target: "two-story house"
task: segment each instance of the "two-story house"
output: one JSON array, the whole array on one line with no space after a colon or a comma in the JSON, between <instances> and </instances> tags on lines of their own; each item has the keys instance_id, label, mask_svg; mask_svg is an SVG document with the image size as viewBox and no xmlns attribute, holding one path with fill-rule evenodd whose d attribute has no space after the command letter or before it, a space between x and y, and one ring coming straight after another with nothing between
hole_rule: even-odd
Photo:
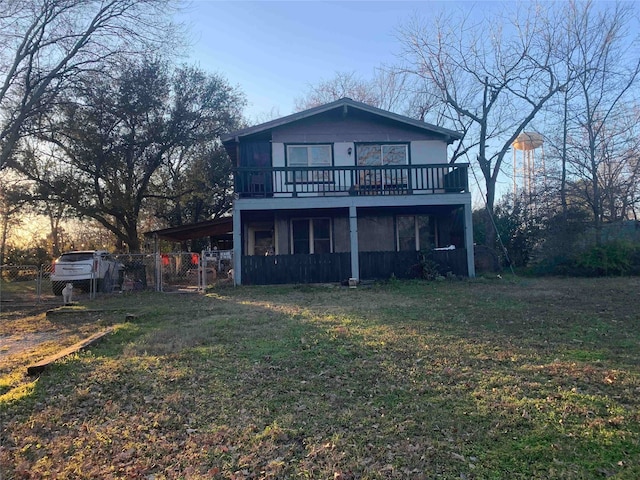
<instances>
[{"instance_id":1,"label":"two-story house","mask_svg":"<svg viewBox=\"0 0 640 480\"><path fill-rule=\"evenodd\" d=\"M468 188L467 164L448 164L446 148L461 136L456 132L343 98L337 101L235 132L223 138L223 143L234 164L235 197L233 210L234 277L237 284L310 283L410 276L419 262L418 252L427 252L447 270L463 275L474 276L471 198Z\"/></svg>"}]
</instances>

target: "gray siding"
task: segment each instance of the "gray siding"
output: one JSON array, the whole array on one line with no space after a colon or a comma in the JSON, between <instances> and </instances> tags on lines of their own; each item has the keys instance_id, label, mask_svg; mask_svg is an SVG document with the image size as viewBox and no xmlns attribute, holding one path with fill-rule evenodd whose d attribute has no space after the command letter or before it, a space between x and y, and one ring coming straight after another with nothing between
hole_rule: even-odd
<instances>
[{"instance_id":1,"label":"gray siding","mask_svg":"<svg viewBox=\"0 0 640 480\"><path fill-rule=\"evenodd\" d=\"M318 116L277 128L272 133L272 141L286 143L322 143L345 142L409 142L413 140L442 140L437 135L395 123L389 123L348 116L344 118L334 118Z\"/></svg>"}]
</instances>

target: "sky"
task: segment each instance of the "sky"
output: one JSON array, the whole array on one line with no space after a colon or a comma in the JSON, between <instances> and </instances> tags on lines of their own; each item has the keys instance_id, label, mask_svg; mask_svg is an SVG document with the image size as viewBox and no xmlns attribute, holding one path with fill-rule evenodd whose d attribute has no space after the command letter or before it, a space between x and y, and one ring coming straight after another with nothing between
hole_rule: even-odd
<instances>
[{"instance_id":1,"label":"sky","mask_svg":"<svg viewBox=\"0 0 640 480\"><path fill-rule=\"evenodd\" d=\"M398 37L398 29L416 14L425 16L442 6L442 2L364 1L230 1L194 0L181 17L190 30L192 46L188 61L212 73L219 73L245 93L248 103L245 116L249 119L268 119L293 113L295 99L303 97L311 85L333 78L336 72L354 72L363 79L371 78L377 66L397 63L401 46Z\"/></svg>"},{"instance_id":2,"label":"sky","mask_svg":"<svg viewBox=\"0 0 640 480\"><path fill-rule=\"evenodd\" d=\"M209 72L220 74L245 94L247 101L245 116L250 126L293 113L295 100L304 96L311 86L333 78L337 72L355 72L358 77L366 80L372 77L376 68L386 65L398 64L402 47L399 38L401 27L416 17L426 19L442 8L469 8L480 3L489 8L492 2L479 0L475 2L446 0L402 1L324 1L312 0L278 1L269 0L249 1L193 0L179 18L189 28L191 47L187 62L198 66ZM474 204L483 203L478 190L474 188Z\"/></svg>"}]
</instances>

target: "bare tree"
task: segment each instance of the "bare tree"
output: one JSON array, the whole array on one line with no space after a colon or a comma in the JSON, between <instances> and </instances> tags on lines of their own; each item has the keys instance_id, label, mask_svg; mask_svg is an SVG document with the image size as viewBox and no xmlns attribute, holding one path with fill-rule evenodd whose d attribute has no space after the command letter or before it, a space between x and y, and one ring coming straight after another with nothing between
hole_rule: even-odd
<instances>
[{"instance_id":1,"label":"bare tree","mask_svg":"<svg viewBox=\"0 0 640 480\"><path fill-rule=\"evenodd\" d=\"M635 116L624 115L626 109L621 106L617 114L608 118L605 125L598 127L598 134L594 135L593 130L584 125L576 125L577 135L569 139L567 146L568 173L567 190L570 195L590 209L595 243L600 243L602 239L601 231L603 223L616 222L635 217L638 200L638 182L640 178L640 133L637 127L640 120Z\"/></svg>"},{"instance_id":2,"label":"bare tree","mask_svg":"<svg viewBox=\"0 0 640 480\"><path fill-rule=\"evenodd\" d=\"M365 104L386 110L409 115L413 117L424 118L424 112L421 108L417 108L413 100L419 96L418 88L413 83L413 78L406 72L393 67L382 66L376 68L371 79L362 78L355 72L336 72L333 78L322 80L316 84L310 86L306 94L295 100L295 110L300 111L327 103L346 97Z\"/></svg>"},{"instance_id":3,"label":"bare tree","mask_svg":"<svg viewBox=\"0 0 640 480\"><path fill-rule=\"evenodd\" d=\"M487 245L493 246L495 242L495 231L491 220L496 193L496 185L507 153L515 140L533 120L543 107L567 82L556 74L559 63L557 53L560 31L558 23L552 20L557 13L553 5L546 5L549 9L530 4L530 8L515 10L510 18L500 12L492 12L491 18L475 9L464 11L449 9L429 24L420 19L415 19L402 30L400 35L404 48L405 68L429 86L435 87L441 103L446 107L444 114L448 126L462 132L464 136L454 152L452 161L475 152L477 164L483 176L487 211L485 234Z\"/></svg>"},{"instance_id":4,"label":"bare tree","mask_svg":"<svg viewBox=\"0 0 640 480\"><path fill-rule=\"evenodd\" d=\"M168 18L173 9L173 0L2 0L0 4L0 109L3 113L0 123L0 169L4 168L11 159L18 141L36 127L43 112L84 72L98 70L108 63L116 61L120 54L127 55L172 47L174 28Z\"/></svg>"},{"instance_id":5,"label":"bare tree","mask_svg":"<svg viewBox=\"0 0 640 480\"><path fill-rule=\"evenodd\" d=\"M302 97L295 99L295 110L300 111L334 101L344 97L348 97L354 100L374 106L376 106L377 100L368 82L359 77L355 72L336 72L335 76L330 79L321 81L315 85L311 85L308 92Z\"/></svg>"},{"instance_id":6,"label":"bare tree","mask_svg":"<svg viewBox=\"0 0 640 480\"><path fill-rule=\"evenodd\" d=\"M573 113L567 120L566 128L569 133L566 146L569 174L574 177L574 193L576 184L581 186L581 197L591 209L596 243L601 243L602 222L626 217L635 202L633 198L638 175L638 103L639 99L637 89L640 71L640 59L637 53L640 45L638 36L629 32L632 19L637 12L635 4L621 3L598 5L592 2L571 2L567 9L569 40L575 47L567 58L567 69L574 72L574 80L569 86L574 93L567 102L566 108Z\"/></svg>"}]
</instances>

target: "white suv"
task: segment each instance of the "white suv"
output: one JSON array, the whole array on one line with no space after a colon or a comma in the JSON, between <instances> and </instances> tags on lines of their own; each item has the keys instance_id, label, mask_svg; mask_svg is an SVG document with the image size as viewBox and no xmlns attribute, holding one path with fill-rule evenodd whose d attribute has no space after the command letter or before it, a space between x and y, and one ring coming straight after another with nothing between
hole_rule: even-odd
<instances>
[{"instance_id":1,"label":"white suv","mask_svg":"<svg viewBox=\"0 0 640 480\"><path fill-rule=\"evenodd\" d=\"M96 279L95 289L106 293L113 289L113 284L119 282L121 265L113 256L106 251L99 250L91 251L75 251L64 253L53 263L51 275L52 290L55 295L61 295L66 284L70 283L86 292L91 291L91 280Z\"/></svg>"}]
</instances>

